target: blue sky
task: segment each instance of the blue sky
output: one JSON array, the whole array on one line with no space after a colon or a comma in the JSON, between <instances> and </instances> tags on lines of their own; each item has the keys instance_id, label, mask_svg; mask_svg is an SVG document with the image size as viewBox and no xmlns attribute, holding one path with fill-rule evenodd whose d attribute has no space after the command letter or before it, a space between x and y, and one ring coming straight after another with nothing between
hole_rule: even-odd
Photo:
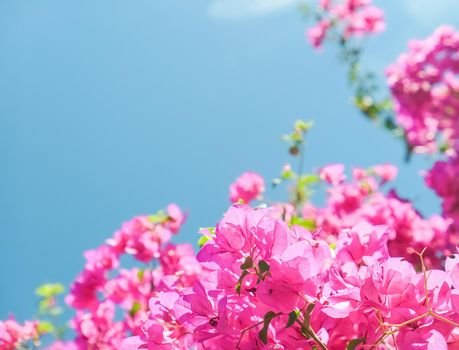
<instances>
[{"instance_id":1,"label":"blue sky","mask_svg":"<svg viewBox=\"0 0 459 350\"><path fill-rule=\"evenodd\" d=\"M311 49L304 37L305 24L296 9L296 2L289 0L220 0L216 2L173 0L98 0L0 0L0 160L3 165L0 186L0 211L2 225L0 235L0 319L14 312L20 320L34 315L34 287L47 281L69 283L82 267L84 250L96 247L124 221L137 214L154 212L174 201L189 211L189 219L178 241L196 241L198 227L214 225L228 205L227 187L244 170L258 171L268 179L275 177L288 158L280 136L288 131L296 118L314 119L316 125L309 138L306 165L311 168L334 162L363 166L389 161L402 167L396 184L402 195L410 197L426 215L438 211L438 201L423 186L418 172L428 166L429 159L417 158L408 165L403 164L403 146L361 118L349 102L350 94L343 69L331 47L318 54ZM405 0L376 2L386 10L389 30L368 42L365 63L379 73L405 49L408 38L426 36L441 22L459 26L454 1ZM271 197L282 197L280 192L270 192Z\"/></svg>"}]
</instances>

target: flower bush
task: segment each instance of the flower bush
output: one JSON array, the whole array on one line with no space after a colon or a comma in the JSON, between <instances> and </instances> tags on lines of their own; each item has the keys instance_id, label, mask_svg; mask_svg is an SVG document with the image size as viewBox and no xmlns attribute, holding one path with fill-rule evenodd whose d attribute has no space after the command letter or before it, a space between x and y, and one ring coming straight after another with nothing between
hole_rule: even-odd
<instances>
[{"instance_id":1,"label":"flower bush","mask_svg":"<svg viewBox=\"0 0 459 350\"><path fill-rule=\"evenodd\" d=\"M316 48L320 48L327 35L340 36L342 40L348 40L354 37L362 37L370 34L382 32L385 27L384 14L381 9L372 5L370 0L346 0L342 1L324 0L320 0L317 11L316 16L319 19L316 24L307 30L307 35L311 44Z\"/></svg>"},{"instance_id":2,"label":"flower bush","mask_svg":"<svg viewBox=\"0 0 459 350\"><path fill-rule=\"evenodd\" d=\"M423 40L412 40L409 44L409 51L401 55L396 62L387 68L387 75L388 83L395 101L395 109L399 125L404 129L409 143L419 152L435 152L442 148L447 149L452 149L458 137L459 94L459 33L449 26L441 26L429 37Z\"/></svg>"},{"instance_id":3,"label":"flower bush","mask_svg":"<svg viewBox=\"0 0 459 350\"><path fill-rule=\"evenodd\" d=\"M245 172L229 188L230 207L214 227L201 228L197 253L191 244L171 244L172 237L178 234L187 216L175 203L153 215L136 217L127 222L99 247L85 253L85 265L70 287L64 301L75 312L67 325L61 325L57 317L63 313L58 298L65 289L60 284L46 284L37 289L39 311L37 320L18 322L13 318L0 322L0 350L43 348L51 350L226 349L347 349L459 349L459 257L458 246L459 214L458 105L459 36L452 27L441 26L428 39L410 42L408 51L386 70L392 102L377 101L359 71L361 51L357 38L384 30L384 13L366 0L322 1L318 5L308 37L315 48L327 41L337 44L349 66L350 78L355 88L354 102L363 114L405 141L408 153L430 153L437 157L431 169L425 172L425 183L442 199L442 214L423 217L411 201L401 198L392 186L398 168L389 164L347 170L343 164L330 164L306 173L303 168L306 138L312 127L312 122L297 121L292 132L284 136L289 152L298 162L297 171L288 163L272 182L273 187L288 186L288 199L282 202L265 199L266 180L257 172ZM317 206L314 193L323 191L326 203ZM71 336L64 336L67 326L73 330ZM126 264L126 257L131 257L131 264Z\"/></svg>"}]
</instances>

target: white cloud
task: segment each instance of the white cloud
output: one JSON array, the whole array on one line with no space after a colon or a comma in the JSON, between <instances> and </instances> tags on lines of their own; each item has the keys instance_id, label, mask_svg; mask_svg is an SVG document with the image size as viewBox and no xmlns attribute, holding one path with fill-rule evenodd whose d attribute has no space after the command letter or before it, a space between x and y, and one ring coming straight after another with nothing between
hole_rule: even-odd
<instances>
[{"instance_id":1,"label":"white cloud","mask_svg":"<svg viewBox=\"0 0 459 350\"><path fill-rule=\"evenodd\" d=\"M212 0L209 6L209 14L211 17L231 20L237 20L266 15L286 9L297 3L297 0Z\"/></svg>"},{"instance_id":2,"label":"white cloud","mask_svg":"<svg viewBox=\"0 0 459 350\"><path fill-rule=\"evenodd\" d=\"M404 0L405 5L408 13L412 16L421 21L430 22L430 23L439 21L443 20L447 20L452 17L457 19L457 14L459 11L458 0Z\"/></svg>"}]
</instances>

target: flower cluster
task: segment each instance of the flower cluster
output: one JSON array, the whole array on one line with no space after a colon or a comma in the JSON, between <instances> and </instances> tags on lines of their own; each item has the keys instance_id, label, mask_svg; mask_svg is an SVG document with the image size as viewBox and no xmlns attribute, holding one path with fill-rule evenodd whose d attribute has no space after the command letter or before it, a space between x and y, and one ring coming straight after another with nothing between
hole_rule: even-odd
<instances>
[{"instance_id":1,"label":"flower cluster","mask_svg":"<svg viewBox=\"0 0 459 350\"><path fill-rule=\"evenodd\" d=\"M344 0L340 1L328 0L320 0L318 15L319 19L317 23L307 31L307 36L312 45L316 48L321 47L322 43L331 29L336 29L341 40L348 40L354 37L362 37L366 35L383 31L385 27L384 14L382 10L372 5L370 0Z\"/></svg>"},{"instance_id":2,"label":"flower cluster","mask_svg":"<svg viewBox=\"0 0 459 350\"><path fill-rule=\"evenodd\" d=\"M33 343L38 340L40 335L39 324L37 321L27 321L23 324L20 324L12 318L5 321L0 321L0 350L12 350L23 347L26 347L28 343Z\"/></svg>"},{"instance_id":3,"label":"flower cluster","mask_svg":"<svg viewBox=\"0 0 459 350\"><path fill-rule=\"evenodd\" d=\"M75 341L66 343L58 342L52 345L50 349L119 349L123 340L129 335L140 334L143 323L147 320L148 304L151 297L161 289L164 284L172 284L177 288L188 286L195 282L200 269L195 259L192 247L186 244L176 245L168 243L172 235L177 233L186 217L176 205L169 205L166 211L150 216L139 216L124 224L114 235L98 248L85 253L86 262L83 270L71 286L70 293L66 298L66 302L77 311L70 323L75 332ZM145 265L141 268L119 268L122 255L130 255L139 262ZM122 318L120 319L118 310L122 310Z\"/></svg>"},{"instance_id":4,"label":"flower cluster","mask_svg":"<svg viewBox=\"0 0 459 350\"><path fill-rule=\"evenodd\" d=\"M303 182L319 181L328 184L326 205L320 209L308 202L300 207L287 203L276 204L272 207L253 208L245 204L233 204L215 228L202 229L201 249L196 256L190 244L173 245L168 241L178 230L186 217L176 205L170 205L166 211L150 216L139 216L128 222L99 248L87 251L85 267L73 283L65 301L77 311L70 323L75 335L72 341L56 341L47 350L120 349L124 350L251 349L409 349L414 342L420 348L451 349L459 346L459 256L453 255L449 232L449 221L438 216L425 219L413 208L412 204L399 198L394 191L384 194L380 188L396 176L397 168L386 163L368 169L354 168L348 181L343 164L331 164L319 170L318 175L298 176L288 167L283 170L283 178ZM1 349L12 350L30 341L37 342L39 337L39 323L27 323L23 327L11 320L0 323ZM129 255L145 266L139 268L120 268L122 255ZM239 184L265 183L261 175L251 173L238 179Z\"/></svg>"},{"instance_id":5,"label":"flower cluster","mask_svg":"<svg viewBox=\"0 0 459 350\"><path fill-rule=\"evenodd\" d=\"M395 103L395 111L397 115L397 121L405 131L407 141L417 152L426 153L433 153L440 149L453 147L455 141L459 136L459 79L457 75L459 71L459 33L449 26L441 26L429 37L423 40L414 40L409 43L409 50L400 56L395 64L388 67L387 72L387 78Z\"/></svg>"},{"instance_id":6,"label":"flower cluster","mask_svg":"<svg viewBox=\"0 0 459 350\"><path fill-rule=\"evenodd\" d=\"M265 190L264 180L259 174L252 172L245 172L237 178L235 182L231 184L229 189L230 195L230 200L232 203L236 203L241 200L245 203L249 203L254 200L259 199L261 195Z\"/></svg>"},{"instance_id":7,"label":"flower cluster","mask_svg":"<svg viewBox=\"0 0 459 350\"><path fill-rule=\"evenodd\" d=\"M354 168L352 172L352 180L345 182L344 166L339 163L321 168L320 177L332 185L327 190L327 196L326 205L322 208L318 208L307 202L303 209L303 219L314 220L315 226L320 227L321 235L331 243L343 229L352 227L362 222L366 222L372 225L384 225L391 228L392 232L388 239L389 250L392 256L400 256L412 261L417 258L407 254L407 247L421 250L427 246L432 248L424 258L428 266L439 266L442 259L449 254L451 249L455 245L450 241L449 230L450 220L437 215L425 219L413 206L411 202L401 199L393 189L387 194L381 192L380 187L394 178L397 172L397 168L388 164L379 165L368 169Z\"/></svg>"},{"instance_id":8,"label":"flower cluster","mask_svg":"<svg viewBox=\"0 0 459 350\"><path fill-rule=\"evenodd\" d=\"M455 155L445 160L438 160L433 166L425 175L425 179L427 186L434 190L437 195L442 199L442 204L443 216L453 221L453 230L454 234L451 238L455 245L459 245L459 241L457 235L459 232L459 200L458 196L459 192L459 156Z\"/></svg>"},{"instance_id":9,"label":"flower cluster","mask_svg":"<svg viewBox=\"0 0 459 350\"><path fill-rule=\"evenodd\" d=\"M142 334L128 339L123 344L123 350L147 349L300 349L390 348L395 347L407 349L415 342L419 348L447 349L458 345L458 320L459 255L447 258L445 270L426 270L423 264L421 272L417 272L413 265L403 259L391 257L387 246L392 230L384 226L363 223L340 231L332 247L316 232L312 233L299 225L290 226L276 216L276 211L270 208L253 209L245 205L233 205L215 228L215 234L200 250L196 258L206 272L192 285L180 289L172 285L150 298L150 318L144 325ZM423 263L423 251L418 254Z\"/></svg>"},{"instance_id":10,"label":"flower cluster","mask_svg":"<svg viewBox=\"0 0 459 350\"><path fill-rule=\"evenodd\" d=\"M409 51L386 71L394 99L397 119L404 131L410 147L419 152L448 151L446 160L437 161L425 177L426 183L442 200L443 216L423 217L411 202L401 198L394 189L383 188L397 176L397 168L389 164L381 164L367 169L355 168L347 175L344 164L330 164L311 174L303 174L303 163L300 158L297 174L289 165L284 167L279 178L273 180L274 187L285 182L292 184L290 202L250 207L249 203L261 199L266 187L263 177L253 172L242 173L230 187L229 196L232 205L215 227L202 228L198 254L190 244L171 244L171 239L180 229L186 217L179 207L173 204L154 215L136 217L126 223L98 248L85 252L85 265L72 284L65 301L76 313L69 323L74 332L71 340L60 339L60 330L47 320L61 312L55 296L63 291L63 286L50 283L37 289L41 320L18 323L12 318L0 322L0 350L30 349L49 345L39 339L45 334L54 334L59 339L48 346L47 350L208 350L259 349L364 350L426 349L445 350L459 349L459 254L457 254L459 227L459 126L459 35L453 28L443 26L427 39L411 42ZM320 47L327 36L334 38L348 56L353 69L357 69L360 52L349 39L381 31L384 27L383 13L368 0L320 0L317 24L307 33L314 47ZM304 156L305 138L313 124L297 120L293 133L283 137L290 144L289 153L298 158ZM319 206L312 203L313 189L321 186L326 188L325 204ZM398 128L390 118L385 120L390 130Z\"/></svg>"}]
</instances>

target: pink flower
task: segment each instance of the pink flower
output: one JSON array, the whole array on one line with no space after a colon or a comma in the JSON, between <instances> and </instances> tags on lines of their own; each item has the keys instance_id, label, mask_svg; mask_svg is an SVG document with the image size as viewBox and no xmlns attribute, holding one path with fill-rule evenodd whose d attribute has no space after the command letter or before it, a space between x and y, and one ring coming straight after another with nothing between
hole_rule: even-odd
<instances>
[{"instance_id":1,"label":"pink flower","mask_svg":"<svg viewBox=\"0 0 459 350\"><path fill-rule=\"evenodd\" d=\"M355 37L362 37L367 35L382 32L385 28L384 14L382 10L372 5L370 0L345 0L339 1L325 0L321 0L318 7L320 16L316 24L307 30L307 37L314 48L320 48L329 31L334 29L342 40L349 40Z\"/></svg>"},{"instance_id":2,"label":"pink flower","mask_svg":"<svg viewBox=\"0 0 459 350\"><path fill-rule=\"evenodd\" d=\"M307 36L311 44L314 48L319 48L321 47L324 40L331 25L329 20L325 19L320 21L314 26L308 29L307 32Z\"/></svg>"},{"instance_id":3,"label":"pink flower","mask_svg":"<svg viewBox=\"0 0 459 350\"><path fill-rule=\"evenodd\" d=\"M370 33L377 33L382 32L385 28L384 16L384 12L380 9L372 6L369 6L364 8L360 11L352 13L349 17L349 22L344 32L344 36L347 38L354 36L362 36L366 35Z\"/></svg>"},{"instance_id":4,"label":"pink flower","mask_svg":"<svg viewBox=\"0 0 459 350\"><path fill-rule=\"evenodd\" d=\"M88 348L94 347L98 348L115 349L119 347L124 337L123 326L121 322L114 321L115 309L113 302L106 301L106 302L99 304L94 313L90 313L78 312L71 323L77 335L75 340L79 347Z\"/></svg>"},{"instance_id":5,"label":"pink flower","mask_svg":"<svg viewBox=\"0 0 459 350\"><path fill-rule=\"evenodd\" d=\"M339 261L343 263L348 262L353 262L358 265L363 264L370 265L374 263L384 261L389 258L389 254L387 244L389 237L389 229L385 226L373 226L367 223L362 222L351 229L342 231L339 235L336 247L336 256Z\"/></svg>"},{"instance_id":6,"label":"pink flower","mask_svg":"<svg viewBox=\"0 0 459 350\"><path fill-rule=\"evenodd\" d=\"M385 183L394 180L398 172L398 168L390 164L380 164L382 165L377 165L372 167L371 170L381 179L382 183Z\"/></svg>"},{"instance_id":7,"label":"pink flower","mask_svg":"<svg viewBox=\"0 0 459 350\"><path fill-rule=\"evenodd\" d=\"M0 321L0 350L13 350L20 347L22 344L32 340L37 340L39 336L38 325L39 323L36 321L27 321L22 325L20 324L12 318L8 320L4 321Z\"/></svg>"},{"instance_id":8,"label":"pink flower","mask_svg":"<svg viewBox=\"0 0 459 350\"><path fill-rule=\"evenodd\" d=\"M395 110L397 114L397 121L404 130L408 141L415 151L422 153L431 153L437 151L443 143L448 147L453 148L455 140L459 137L459 129L457 121L459 117L459 80L456 76L459 72L459 58L457 54L459 47L459 34L452 27L442 26L435 30L431 36L423 40L410 41L408 52L399 56L398 61L387 68L386 76L395 102Z\"/></svg>"},{"instance_id":9,"label":"pink flower","mask_svg":"<svg viewBox=\"0 0 459 350\"><path fill-rule=\"evenodd\" d=\"M320 170L320 178L330 184L335 186L340 184L347 178L344 174L344 165L342 164L331 164L324 167Z\"/></svg>"},{"instance_id":10,"label":"pink flower","mask_svg":"<svg viewBox=\"0 0 459 350\"><path fill-rule=\"evenodd\" d=\"M246 172L239 176L236 180L230 187L230 200L233 204L241 200L247 204L256 199L265 191L265 186L263 178L259 174L252 172Z\"/></svg>"},{"instance_id":11,"label":"pink flower","mask_svg":"<svg viewBox=\"0 0 459 350\"><path fill-rule=\"evenodd\" d=\"M167 211L169 218L168 224L170 229L173 233L177 233L185 221L186 220L186 216L177 205L173 204L171 204L167 206Z\"/></svg>"},{"instance_id":12,"label":"pink flower","mask_svg":"<svg viewBox=\"0 0 459 350\"><path fill-rule=\"evenodd\" d=\"M411 331L407 329L403 329L398 333L397 338L397 343L400 348L405 349L414 349L437 350L446 350L450 349L444 335L440 332L436 330L431 327L422 327L422 326L414 331Z\"/></svg>"}]
</instances>

